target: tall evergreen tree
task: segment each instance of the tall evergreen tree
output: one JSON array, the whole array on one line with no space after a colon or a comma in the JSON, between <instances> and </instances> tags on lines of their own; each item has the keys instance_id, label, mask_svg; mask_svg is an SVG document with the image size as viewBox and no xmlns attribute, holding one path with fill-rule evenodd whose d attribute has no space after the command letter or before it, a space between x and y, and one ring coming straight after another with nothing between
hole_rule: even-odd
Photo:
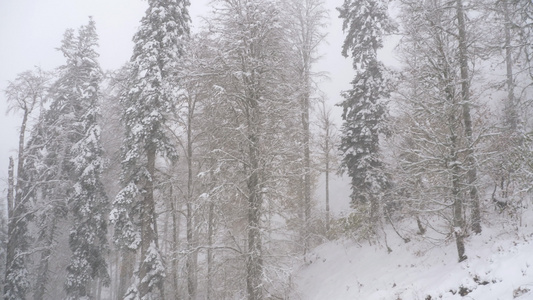
<instances>
[{"instance_id":1,"label":"tall evergreen tree","mask_svg":"<svg viewBox=\"0 0 533 300\"><path fill-rule=\"evenodd\" d=\"M184 41L189 35L189 29L188 0L148 0L149 5L138 32L133 36L135 45L131 63L130 85L123 94L121 100L124 107L123 118L126 134L123 144L123 171L122 178L125 188L119 192L114 202L111 218L115 225L115 239L121 245L133 250L140 249L140 259L137 279L125 297L129 299L161 299L163 295L163 281L165 269L159 248L154 194L156 157L158 153L173 159L177 158L176 151L168 139L165 124L174 99L169 84L172 72L184 51Z\"/></svg>"},{"instance_id":2,"label":"tall evergreen tree","mask_svg":"<svg viewBox=\"0 0 533 300\"><path fill-rule=\"evenodd\" d=\"M101 156L98 126L96 124L98 93L98 86L101 76L101 71L96 60L98 56L94 49L97 45L97 39L94 23L91 18L88 25L80 28L77 37L73 30L66 30L60 50L68 61L58 69L58 78L50 88L49 97L52 101L48 110L43 110L28 142L21 190L25 201L31 202L33 206L27 214L35 218L38 228L35 248L40 248L40 257L34 289L34 300L45 299L50 272L50 265L56 237L59 231L58 222L67 216L68 209L72 210L74 223L70 233L71 262L67 268L67 279L65 287L69 300L90 297L88 289L92 279L100 278L105 282L108 276L104 258L106 247L106 218L107 201L100 178Z\"/></svg>"},{"instance_id":3,"label":"tall evergreen tree","mask_svg":"<svg viewBox=\"0 0 533 300\"><path fill-rule=\"evenodd\" d=\"M344 122L341 131L341 140L340 149L343 154L341 165L342 169L351 177L352 199L351 205L362 213L363 222L368 225L371 234L379 216L380 203L384 189L387 187L387 177L384 173L384 165L380 156L379 137L385 130L384 122L387 115L387 108L385 100L389 93L387 87L386 70L382 63L378 60L377 51L383 47L383 36L393 31L394 27L387 13L387 0L345 0L343 6L338 9L343 20L343 29L347 34L343 45L342 54L346 57L350 56L353 60L353 67L356 72L351 89L343 93L344 100L339 104L343 109L342 117Z\"/></svg>"},{"instance_id":4,"label":"tall evergreen tree","mask_svg":"<svg viewBox=\"0 0 533 300\"><path fill-rule=\"evenodd\" d=\"M89 24L81 27L76 38L65 41L61 49L68 63L62 68L56 93L61 97L71 97L74 105L80 118L71 125L78 133L71 148L68 162L72 167L70 171L73 188L69 193L68 205L73 217L73 225L70 232L69 243L72 254L71 261L67 268L68 273L65 288L69 299L92 298L89 285L93 279L100 279L106 284L109 280L105 255L107 248L107 219L108 201L100 177L102 169L102 149L100 143L100 129L97 123L98 111L99 89L102 73L97 61L98 55L95 50L98 39L94 21L90 19Z\"/></svg>"},{"instance_id":5,"label":"tall evergreen tree","mask_svg":"<svg viewBox=\"0 0 533 300\"><path fill-rule=\"evenodd\" d=\"M33 286L33 300L39 300L45 299L48 280L51 255L54 249L54 242L57 232L57 223L66 216L66 190L69 185L65 173L64 163L68 146L66 142L68 129L61 124L72 124L71 114L63 113L70 110L71 106L62 101L58 100L51 95L52 102L50 108L42 112L36 125L32 130L27 147L27 156L25 160L23 187L24 197L32 204L31 215L37 226L37 237L32 247L40 249L36 254L40 256L38 260L35 282Z\"/></svg>"}]
</instances>

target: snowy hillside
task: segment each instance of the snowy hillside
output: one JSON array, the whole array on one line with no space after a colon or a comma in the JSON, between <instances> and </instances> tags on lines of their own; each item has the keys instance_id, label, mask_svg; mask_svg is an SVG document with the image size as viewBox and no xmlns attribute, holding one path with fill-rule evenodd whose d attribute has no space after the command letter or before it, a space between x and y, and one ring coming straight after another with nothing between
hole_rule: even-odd
<instances>
[{"instance_id":1,"label":"snowy hillside","mask_svg":"<svg viewBox=\"0 0 533 300\"><path fill-rule=\"evenodd\" d=\"M470 236L467 241L467 260L461 263L457 263L457 251L453 242L431 243L419 236L410 236L412 242L404 243L393 231L387 232L388 245L393 251L389 254L385 245L358 244L352 241L333 241L317 247L309 256L308 263L300 267L294 276L297 291L292 298L310 300L345 300L360 299L367 300L390 299L394 300L427 299L471 299L480 300L533 299L533 216L528 216L524 221L518 233L505 226L499 225L484 229L482 236Z\"/></svg>"}]
</instances>

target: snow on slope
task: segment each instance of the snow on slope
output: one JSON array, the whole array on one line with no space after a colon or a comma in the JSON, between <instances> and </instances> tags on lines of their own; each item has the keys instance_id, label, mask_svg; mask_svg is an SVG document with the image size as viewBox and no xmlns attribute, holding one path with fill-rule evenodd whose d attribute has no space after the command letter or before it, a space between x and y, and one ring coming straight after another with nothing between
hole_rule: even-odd
<instances>
[{"instance_id":1,"label":"snow on slope","mask_svg":"<svg viewBox=\"0 0 533 300\"><path fill-rule=\"evenodd\" d=\"M297 291L290 299L315 300L371 300L390 299L394 300L437 299L471 299L480 300L533 299L533 218L528 219L532 221L529 227L522 226L519 232L510 233L503 229L485 228L482 236L471 236L467 241L466 247L468 259L461 263L457 263L457 252L453 241L439 245L431 244L420 237L412 236L413 241L406 244L392 232L387 231L388 244L393 251L388 254L386 246L380 245L358 244L352 241L333 241L317 247L308 257L308 263L302 266L293 276Z\"/></svg>"}]
</instances>

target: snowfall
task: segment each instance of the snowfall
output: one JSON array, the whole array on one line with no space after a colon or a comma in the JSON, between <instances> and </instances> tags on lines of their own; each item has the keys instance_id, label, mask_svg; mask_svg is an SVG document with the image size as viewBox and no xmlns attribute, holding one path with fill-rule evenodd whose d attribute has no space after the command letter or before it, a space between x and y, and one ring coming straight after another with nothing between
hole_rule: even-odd
<instances>
[{"instance_id":1,"label":"snowfall","mask_svg":"<svg viewBox=\"0 0 533 300\"><path fill-rule=\"evenodd\" d=\"M328 242L316 248L307 256L307 261L292 275L296 291L290 299L313 300L379 300L383 299L400 300L470 299L480 300L533 299L533 212L524 212L522 216L522 223L510 221L500 214L494 214L494 220L486 221L481 235L470 235L466 242L466 250L467 260L459 263L454 239L433 239L428 236L417 235L415 225L409 230L398 230L401 235L410 239L408 243L398 236L392 228L384 229L381 241L373 244L346 239ZM388 252L387 245L393 252Z\"/></svg>"}]
</instances>

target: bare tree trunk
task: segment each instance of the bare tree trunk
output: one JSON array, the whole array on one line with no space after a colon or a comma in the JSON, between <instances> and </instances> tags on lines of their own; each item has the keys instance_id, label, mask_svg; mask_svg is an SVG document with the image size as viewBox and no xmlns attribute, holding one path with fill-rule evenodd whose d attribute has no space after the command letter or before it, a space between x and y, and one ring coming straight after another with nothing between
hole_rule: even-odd
<instances>
[{"instance_id":1,"label":"bare tree trunk","mask_svg":"<svg viewBox=\"0 0 533 300\"><path fill-rule=\"evenodd\" d=\"M97 300L101 300L102 298L101 299L102 291L102 283L100 278L97 278L96 283L97 283L97 287L96 298Z\"/></svg>"},{"instance_id":2,"label":"bare tree trunk","mask_svg":"<svg viewBox=\"0 0 533 300\"><path fill-rule=\"evenodd\" d=\"M155 145L152 145L147 151L147 170L150 176L145 185L145 193L141 211L141 254L139 272L139 295L141 299L150 293L154 293L160 299L164 298L163 280L159 281L155 286L151 286L153 283L150 277L153 265L153 263L147 263L148 254L155 254L148 251L159 251L157 232L157 217L155 211L154 189L156 152Z\"/></svg>"},{"instance_id":3,"label":"bare tree trunk","mask_svg":"<svg viewBox=\"0 0 533 300\"><path fill-rule=\"evenodd\" d=\"M116 298L117 299L122 299L131 285L132 283L131 281L134 271L136 254L131 251L126 251L122 253L120 265L120 269L118 273L120 277Z\"/></svg>"},{"instance_id":4,"label":"bare tree trunk","mask_svg":"<svg viewBox=\"0 0 533 300\"><path fill-rule=\"evenodd\" d=\"M186 221L187 231L186 235L187 237L187 279L188 299L192 300L196 299L197 287L197 255L196 244L194 234L194 229L193 196L193 150L192 123L194 111L194 100L189 98L187 125L187 165L188 171L187 188L186 213L187 217Z\"/></svg>"},{"instance_id":5,"label":"bare tree trunk","mask_svg":"<svg viewBox=\"0 0 533 300\"><path fill-rule=\"evenodd\" d=\"M329 147L329 136L328 136L325 142L326 143L325 148L328 150L325 154L325 190L326 196L325 194L326 200L326 234L329 238L330 226L330 214L329 183L329 170L330 166Z\"/></svg>"},{"instance_id":6,"label":"bare tree trunk","mask_svg":"<svg viewBox=\"0 0 533 300\"><path fill-rule=\"evenodd\" d=\"M260 225L262 198L260 192L258 175L257 173L258 163L256 155L252 154L251 158L252 168L252 173L248 180L248 185L250 192L248 200L248 249L246 266L247 268L247 282L248 300L263 300L262 289L262 275L263 271L262 246ZM254 135L249 138L253 144L257 139ZM251 150L250 153L255 153L255 150ZM250 149L256 146L250 145Z\"/></svg>"},{"instance_id":7,"label":"bare tree trunk","mask_svg":"<svg viewBox=\"0 0 533 300\"><path fill-rule=\"evenodd\" d=\"M45 236L43 237L45 244L45 248L41 253L41 258L39 264L37 276L36 283L34 287L34 300L41 300L45 299L46 287L48 282L49 270L49 263L52 252L52 246L54 241L56 228L57 225L56 218L52 217L49 224L45 227L50 231L44 233Z\"/></svg>"},{"instance_id":8,"label":"bare tree trunk","mask_svg":"<svg viewBox=\"0 0 533 300\"><path fill-rule=\"evenodd\" d=\"M321 0L290 0L285 2L286 8L293 17L292 24L288 29L293 45L296 50L297 59L295 61L295 69L298 75L300 111L301 121L301 137L303 160L302 170L303 198L298 198L303 200L302 206L303 212L303 227L301 231L304 249L304 258L310 247L310 227L312 203L312 183L311 154L310 139L311 135L310 128L310 114L312 90L311 84L312 80L311 68L314 61L317 48L324 37L320 31L325 16Z\"/></svg>"},{"instance_id":9,"label":"bare tree trunk","mask_svg":"<svg viewBox=\"0 0 533 300\"><path fill-rule=\"evenodd\" d=\"M462 0L457 0L457 15L459 34L459 57L461 78L462 92L463 119L465 127L465 132L468 144L467 163L467 177L470 190L470 197L472 208L472 230L478 234L482 232L481 223L481 216L479 195L476 184L477 184L477 169L475 156L473 148L473 129L470 110L470 82L468 66L467 37L464 10Z\"/></svg>"},{"instance_id":10,"label":"bare tree trunk","mask_svg":"<svg viewBox=\"0 0 533 300\"><path fill-rule=\"evenodd\" d=\"M23 119L21 125L19 136L18 154L17 171L16 196L15 205L17 206L21 204L22 200L22 193L21 189L22 177L24 162L24 154L25 134L28 118L30 112L27 110L24 111Z\"/></svg>"},{"instance_id":11,"label":"bare tree trunk","mask_svg":"<svg viewBox=\"0 0 533 300\"><path fill-rule=\"evenodd\" d=\"M463 215L463 202L460 190L460 168L457 161L456 142L457 137L453 134L451 138L452 145L451 156L454 163L452 167L452 193L454 202L453 207L453 229L456 241L456 244L458 252L458 258L459 262L466 260L464 240L464 233L465 229Z\"/></svg>"},{"instance_id":12,"label":"bare tree trunk","mask_svg":"<svg viewBox=\"0 0 533 300\"><path fill-rule=\"evenodd\" d=\"M311 208L311 179L310 156L310 137L309 118L310 98L310 94L308 81L310 80L308 70L304 70L303 78L305 82L304 85L304 94L302 98L302 115L304 159L304 232L304 256L309 251L310 245L310 230ZM304 69L309 68L308 64L309 64L307 55L304 54L304 59L305 63Z\"/></svg>"},{"instance_id":13,"label":"bare tree trunk","mask_svg":"<svg viewBox=\"0 0 533 300\"><path fill-rule=\"evenodd\" d=\"M172 254L171 265L172 283L175 299L179 299L179 293L178 270L178 263L179 239L179 214L176 207L175 198L173 194L173 189L171 185L170 192L170 198L172 221L173 224L172 229L172 248L171 252Z\"/></svg>"},{"instance_id":14,"label":"bare tree trunk","mask_svg":"<svg viewBox=\"0 0 533 300\"><path fill-rule=\"evenodd\" d=\"M13 157L9 157L8 174L8 181L7 202L7 206L8 220L11 220L13 218L14 202L14 164ZM12 231L11 230L11 223L13 222L9 222L8 228L8 232ZM9 257L9 241L7 246L8 248L7 252ZM9 259L7 264L9 265ZM8 236L9 238L9 233Z\"/></svg>"},{"instance_id":15,"label":"bare tree trunk","mask_svg":"<svg viewBox=\"0 0 533 300\"><path fill-rule=\"evenodd\" d=\"M25 134L28 118L30 111L25 107L19 135L17 171L17 179L15 184L14 179L14 164L12 156L9 159L9 170L7 203L8 223L8 232L6 250L5 288L3 292L12 289L11 294L18 295L23 291L17 291L18 287L12 286L12 282L7 280L8 276L13 272L20 272L11 268L25 268L24 263L25 257L19 257L17 265L14 263L17 258L17 252L25 252L26 248L26 240L27 224L24 215L26 211L23 197L22 186L23 179L22 177L24 162L24 152Z\"/></svg>"},{"instance_id":16,"label":"bare tree trunk","mask_svg":"<svg viewBox=\"0 0 533 300\"><path fill-rule=\"evenodd\" d=\"M116 298L115 293L117 286L117 280L118 278L116 274L118 265L117 262L117 255L113 255L116 254L111 249L109 256L109 262L110 260L109 267L110 282L109 287L109 295L110 299L114 299Z\"/></svg>"},{"instance_id":17,"label":"bare tree trunk","mask_svg":"<svg viewBox=\"0 0 533 300\"><path fill-rule=\"evenodd\" d=\"M262 281L263 269L262 246L261 230L262 202L260 175L260 163L259 144L257 112L258 108L258 102L253 92L248 95L248 102L249 109L247 118L249 134L248 139L248 156L250 168L249 170L250 174L247 180L247 184L249 193L248 200L248 249L246 257L247 283L247 288L248 300L263 300Z\"/></svg>"},{"instance_id":18,"label":"bare tree trunk","mask_svg":"<svg viewBox=\"0 0 533 300\"><path fill-rule=\"evenodd\" d=\"M207 300L211 300L213 296L212 297L213 291L213 264L214 256L212 246L213 246L214 226L214 201L210 200L208 211L208 234L207 239L208 239L207 262Z\"/></svg>"},{"instance_id":19,"label":"bare tree trunk","mask_svg":"<svg viewBox=\"0 0 533 300\"><path fill-rule=\"evenodd\" d=\"M332 144L334 140L333 133L333 124L332 124L330 111L326 107L325 101L324 101L320 110L320 118L321 128L320 128L323 133L323 144L321 141L320 146L323 156L325 178L325 198L326 220L325 224L326 226L326 235L329 239L330 231L330 206L329 179L332 160L330 153L331 149L334 145Z\"/></svg>"},{"instance_id":20,"label":"bare tree trunk","mask_svg":"<svg viewBox=\"0 0 533 300\"><path fill-rule=\"evenodd\" d=\"M511 39L511 28L512 24L510 18L510 14L507 0L502 1L505 24L504 30L505 32L505 41L506 63L507 88L508 92L508 100L506 110L508 124L510 125L510 129L512 133L516 133L517 128L518 124L518 115L515 101L514 92L514 83Z\"/></svg>"},{"instance_id":21,"label":"bare tree trunk","mask_svg":"<svg viewBox=\"0 0 533 300\"><path fill-rule=\"evenodd\" d=\"M9 157L8 174L8 180L7 203L8 225L8 232L6 250L6 254L5 281L3 282L7 283L7 277L9 273L10 268L15 256L15 241L16 235L14 234L15 228L15 223L13 218L14 210L14 162L12 157ZM2 295L4 295L4 290L7 290L8 286L4 286L2 291Z\"/></svg>"},{"instance_id":22,"label":"bare tree trunk","mask_svg":"<svg viewBox=\"0 0 533 300\"><path fill-rule=\"evenodd\" d=\"M446 100L454 109L448 114L448 120L450 135L450 153L448 169L451 171L453 207L453 233L455 237L459 263L466 260L464 239L464 235L466 231L463 211L464 205L461 190L462 181L461 172L461 168L459 160L458 147L458 134L457 129L460 122L456 116L456 111L459 111L461 105L456 96L455 87L452 74L455 72L449 70L447 65L442 71L442 78L444 79ZM439 51L444 59L446 53L439 38ZM417 220L421 233L425 232L422 228L419 220L417 216ZM464 114L465 105L463 102L462 106ZM467 138L468 147L471 145ZM464 98L459 100L464 100Z\"/></svg>"}]
</instances>

